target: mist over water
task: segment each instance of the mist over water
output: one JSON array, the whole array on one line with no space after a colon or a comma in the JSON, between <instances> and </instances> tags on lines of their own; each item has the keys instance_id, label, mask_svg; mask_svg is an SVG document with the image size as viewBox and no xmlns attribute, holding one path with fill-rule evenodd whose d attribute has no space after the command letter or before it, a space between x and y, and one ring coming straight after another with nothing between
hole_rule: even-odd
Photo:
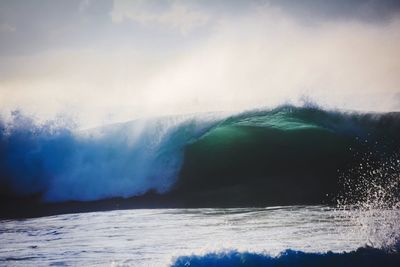
<instances>
[{"instance_id":1,"label":"mist over water","mask_svg":"<svg viewBox=\"0 0 400 267\"><path fill-rule=\"evenodd\" d=\"M84 201L115 197L129 197L143 194L150 190L154 190L160 193L169 190L177 178L179 170L183 160L183 150L184 146L195 140L212 126L213 122L206 119L187 117L172 117L144 120L138 120L121 124L116 124L84 131L75 131L66 125L61 126L52 122L42 125L37 125L29 118L16 113L11 123L2 125L1 134L1 182L13 192L23 196L42 192L44 200L53 202L71 200L80 200Z\"/></svg>"}]
</instances>

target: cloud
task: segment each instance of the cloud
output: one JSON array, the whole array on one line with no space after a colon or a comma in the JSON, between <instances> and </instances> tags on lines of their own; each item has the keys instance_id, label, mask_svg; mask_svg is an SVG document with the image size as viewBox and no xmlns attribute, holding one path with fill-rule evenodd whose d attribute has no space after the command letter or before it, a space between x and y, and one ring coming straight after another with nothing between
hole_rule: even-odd
<instances>
[{"instance_id":1,"label":"cloud","mask_svg":"<svg viewBox=\"0 0 400 267\"><path fill-rule=\"evenodd\" d=\"M167 2L166 6L160 8L159 2L138 0L137 1L121 0L114 0L114 6L111 15L113 23L120 23L125 20L130 20L146 26L155 25L169 29L178 31L183 34L185 34L193 30L206 24L209 20L209 16L206 14L182 2L175 1Z\"/></svg>"},{"instance_id":2,"label":"cloud","mask_svg":"<svg viewBox=\"0 0 400 267\"><path fill-rule=\"evenodd\" d=\"M7 23L3 23L1 24L0 25L0 33L9 33L14 32L16 31L16 27L11 25Z\"/></svg>"},{"instance_id":3,"label":"cloud","mask_svg":"<svg viewBox=\"0 0 400 267\"><path fill-rule=\"evenodd\" d=\"M89 8L91 4L92 1L90 0L82 0L79 4L78 10L80 11L78 12L83 12Z\"/></svg>"},{"instance_id":4,"label":"cloud","mask_svg":"<svg viewBox=\"0 0 400 267\"><path fill-rule=\"evenodd\" d=\"M333 1L329 0L304 0L300 1L294 0L281 0L279 1L269 0L261 1L267 5L280 9L292 17L302 21L313 23L330 20L356 20L366 22L386 22L395 16L399 15L400 5L400 1L384 0L377 1L373 0L337 0Z\"/></svg>"}]
</instances>

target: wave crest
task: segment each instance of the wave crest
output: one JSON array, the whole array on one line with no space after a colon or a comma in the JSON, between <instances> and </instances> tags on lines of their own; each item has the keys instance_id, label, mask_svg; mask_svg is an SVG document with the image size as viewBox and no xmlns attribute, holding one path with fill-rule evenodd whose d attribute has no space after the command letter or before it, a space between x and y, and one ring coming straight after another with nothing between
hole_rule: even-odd
<instances>
[{"instance_id":1,"label":"wave crest","mask_svg":"<svg viewBox=\"0 0 400 267\"><path fill-rule=\"evenodd\" d=\"M233 251L218 253L210 253L200 256L193 255L191 256L182 256L175 259L171 265L172 267L189 266L193 267L202 266L253 266L283 266L287 267L296 266L351 266L355 267L360 266L399 266L400 262L400 254L389 253L382 250L366 247L368 248L359 248L357 251L338 253L329 252L325 253L309 253L291 250L286 250L276 257L265 254Z\"/></svg>"},{"instance_id":2,"label":"wave crest","mask_svg":"<svg viewBox=\"0 0 400 267\"><path fill-rule=\"evenodd\" d=\"M208 199L213 202L213 195L231 201L220 192L243 192L243 198L258 196L275 196L262 191L279 192L283 199L286 194L289 199L277 204L316 203L337 187L337 170L347 168L360 158L353 158L354 150L367 151L373 146L379 157L397 150L400 146L400 117L398 113L378 114L363 114L326 111L316 107L303 107L284 106L269 110L251 111L230 116L222 115L200 115L167 117L121 123L78 132L58 121L37 125L29 118L15 112L10 123L0 122L0 173L1 195L24 196L39 193L44 201L57 202L72 200L86 201L117 197L124 198L141 195L150 191L161 193L172 192L176 195L198 196L201 203ZM284 183L279 188L279 180L304 188L303 195L290 191ZM267 204L255 198L241 205Z\"/></svg>"}]
</instances>

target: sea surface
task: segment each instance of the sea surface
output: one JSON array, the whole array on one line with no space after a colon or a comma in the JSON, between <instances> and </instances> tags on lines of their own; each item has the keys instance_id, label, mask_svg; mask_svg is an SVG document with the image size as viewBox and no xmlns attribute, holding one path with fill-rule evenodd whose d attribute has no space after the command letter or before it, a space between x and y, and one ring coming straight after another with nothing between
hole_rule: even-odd
<instances>
[{"instance_id":1,"label":"sea surface","mask_svg":"<svg viewBox=\"0 0 400 267\"><path fill-rule=\"evenodd\" d=\"M309 253L324 253L331 251L336 253L349 252L368 245L384 249L396 242L396 229L400 216L399 209L378 212L337 209L325 206L288 206L284 207L254 208L160 209L116 210L115 211L67 214L36 218L0 221L0 266L172 266L202 266L189 263L192 256L201 257L210 253L227 256L227 253L251 253L273 257L278 256L287 249Z\"/></svg>"}]
</instances>

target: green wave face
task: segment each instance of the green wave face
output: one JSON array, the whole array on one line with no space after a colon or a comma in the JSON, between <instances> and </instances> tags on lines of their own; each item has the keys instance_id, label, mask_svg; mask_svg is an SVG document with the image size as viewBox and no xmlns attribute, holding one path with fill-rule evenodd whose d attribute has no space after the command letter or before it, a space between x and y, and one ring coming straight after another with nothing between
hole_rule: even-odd
<instances>
[{"instance_id":1,"label":"green wave face","mask_svg":"<svg viewBox=\"0 0 400 267\"><path fill-rule=\"evenodd\" d=\"M340 188L339 176L341 172L349 169L363 161L363 156L372 151L377 159L396 152L400 147L400 122L398 114L388 114L384 115L330 112L315 108L280 107L274 110L246 113L231 117L223 121L186 148L184 163L175 189L191 206L202 205L231 206L299 204L329 203Z\"/></svg>"},{"instance_id":2,"label":"green wave face","mask_svg":"<svg viewBox=\"0 0 400 267\"><path fill-rule=\"evenodd\" d=\"M278 110L265 113L266 112L261 113L249 114L235 118L229 119L222 124L224 125L239 126L258 127L271 128L286 131L292 130L313 129L322 129L316 123L306 120L296 115L291 108L283 108Z\"/></svg>"}]
</instances>

